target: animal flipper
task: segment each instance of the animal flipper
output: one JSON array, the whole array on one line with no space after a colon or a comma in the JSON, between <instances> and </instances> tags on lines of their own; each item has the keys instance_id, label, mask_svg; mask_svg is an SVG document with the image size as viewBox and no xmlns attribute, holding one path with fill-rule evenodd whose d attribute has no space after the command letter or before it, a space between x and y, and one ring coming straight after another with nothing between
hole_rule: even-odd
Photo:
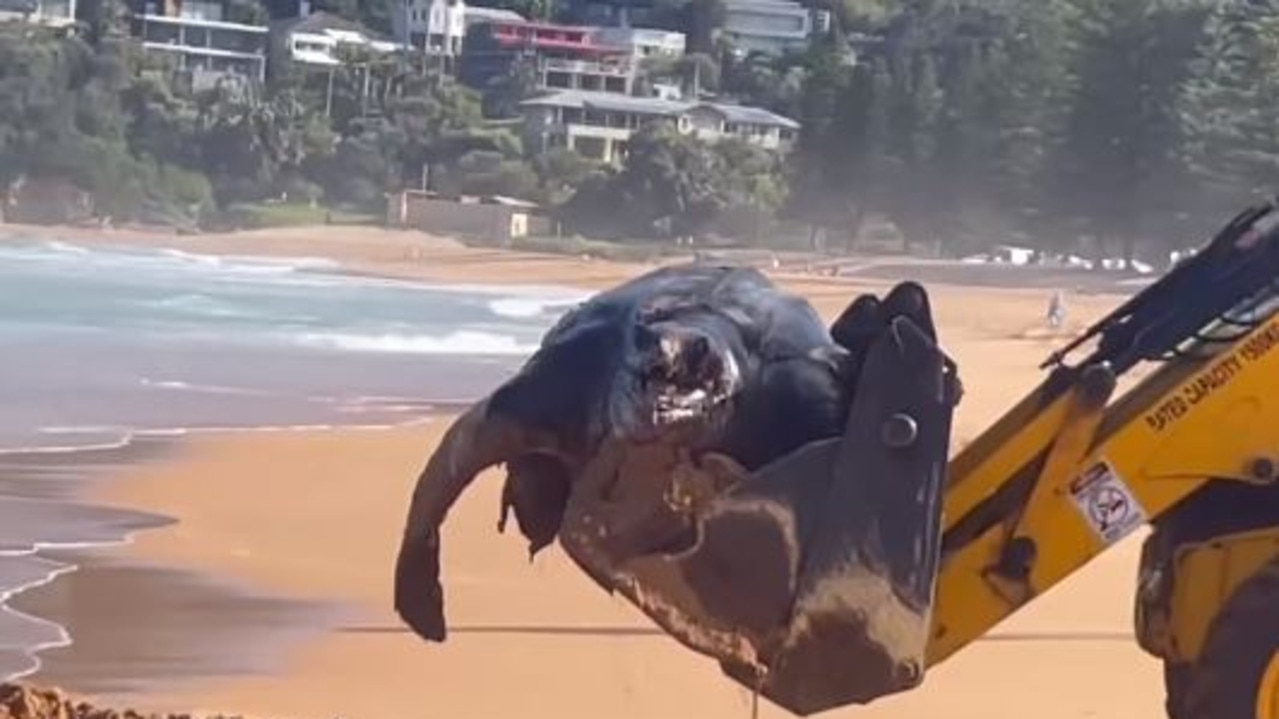
<instances>
[{"instance_id":1,"label":"animal flipper","mask_svg":"<svg viewBox=\"0 0 1279 719\"><path fill-rule=\"evenodd\" d=\"M521 534L529 541L529 560L532 561L536 554L554 541L560 529L571 490L571 475L566 461L549 454L532 453L511 459L507 464L508 475L502 493L498 532L504 532L509 516L513 512Z\"/></svg>"},{"instance_id":2,"label":"animal flipper","mask_svg":"<svg viewBox=\"0 0 1279 719\"><path fill-rule=\"evenodd\" d=\"M451 507L479 473L485 469L552 445L546 436L525 427L496 412L491 412L488 400L476 404L453 422L429 459L415 484L394 569L394 606L397 613L416 634L427 640L443 642L446 637L443 591L440 579L440 527Z\"/></svg>"}]
</instances>

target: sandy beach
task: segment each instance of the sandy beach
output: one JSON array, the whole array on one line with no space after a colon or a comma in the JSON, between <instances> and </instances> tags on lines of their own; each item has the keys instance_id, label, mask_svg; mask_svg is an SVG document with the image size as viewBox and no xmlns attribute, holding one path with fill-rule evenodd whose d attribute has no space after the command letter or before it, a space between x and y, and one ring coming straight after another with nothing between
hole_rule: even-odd
<instances>
[{"instance_id":1,"label":"sandy beach","mask_svg":"<svg viewBox=\"0 0 1279 719\"><path fill-rule=\"evenodd\" d=\"M438 416L396 429L207 434L182 439L159 459L114 472L111 481L89 485L87 500L172 517L176 523L139 533L129 546L104 552L78 590L53 585L27 593L14 606L55 620L74 615L73 636L94 626L136 629L97 633L97 662L129 656L129 642L246 636L251 645L255 626L291 625L267 651L249 645L242 652L270 657L243 676L207 680L198 671L157 670L157 681L131 685L85 684L80 646L47 651L45 669L28 678L106 702L146 709L303 718L412 716L449 718L742 718L750 715L750 695L720 675L716 665L657 632L637 611L601 592L554 547L530 565L520 536L497 534L499 476L490 472L454 507L443 536L448 615L454 632L444 645L427 645L403 629L391 610L391 571L409 491L450 417ZM898 719L1157 717L1163 705L1159 666L1132 643L1130 622L1138 537L1107 555L976 644L931 672L921 690L828 716ZM443 282L558 284L597 289L642 272L643 266L471 248L447 240L387 231L322 228L216 237L182 237L73 232L66 239L78 242L126 242L212 254L328 257L356 271ZM1062 341L1041 331L1046 292L941 286L932 290L942 342L958 362L966 389L954 432L957 445L972 438L1042 378L1037 364ZM882 286L784 275L781 283L808 298L828 320L859 291ZM1118 302L1117 297L1077 296L1070 299L1070 330L1078 329ZM128 582L129 565L192 573L164 588L154 580ZM762 703L760 716L785 717L786 713ZM165 628L148 635L145 626L160 616Z\"/></svg>"}]
</instances>

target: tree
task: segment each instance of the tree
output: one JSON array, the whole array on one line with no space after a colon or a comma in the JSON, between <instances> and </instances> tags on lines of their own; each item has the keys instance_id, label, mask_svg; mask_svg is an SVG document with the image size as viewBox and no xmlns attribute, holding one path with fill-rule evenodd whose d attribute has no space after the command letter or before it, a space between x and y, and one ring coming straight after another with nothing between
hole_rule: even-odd
<instances>
[{"instance_id":1,"label":"tree","mask_svg":"<svg viewBox=\"0 0 1279 719\"><path fill-rule=\"evenodd\" d=\"M90 43L96 44L110 37L123 37L128 35L128 7L125 0L82 0L76 4L76 19L85 24L86 38Z\"/></svg>"},{"instance_id":2,"label":"tree","mask_svg":"<svg viewBox=\"0 0 1279 719\"><path fill-rule=\"evenodd\" d=\"M484 116L492 118L513 118L519 116L521 102L533 96L538 92L539 84L537 64L533 57L521 56L512 63L505 73L492 79L482 98Z\"/></svg>"},{"instance_id":3,"label":"tree","mask_svg":"<svg viewBox=\"0 0 1279 719\"><path fill-rule=\"evenodd\" d=\"M1051 45L1032 46L1031 31L1039 29L1060 3L1025 4L992 2L968 4L920 1L906 3L887 29L874 57L885 65L885 108L883 212L899 227L908 242L922 240L951 253L961 252L965 244L990 235L989 212L980 211L1016 198L999 197L1008 184L1006 174L1015 164L1013 150L1040 149L1023 134L1020 147L1009 141L1030 121L1050 128L1052 79L1044 70L1060 58ZM1025 188L1030 175L1024 170L1019 188ZM1029 88L1028 77L1040 84Z\"/></svg>"},{"instance_id":4,"label":"tree","mask_svg":"<svg viewBox=\"0 0 1279 719\"><path fill-rule=\"evenodd\" d=\"M529 165L518 158L508 158L501 152L489 150L474 150L464 154L444 169L442 184L450 191L456 193L480 195L501 195L519 198L529 198L535 195L538 184L538 176Z\"/></svg>"},{"instance_id":5,"label":"tree","mask_svg":"<svg viewBox=\"0 0 1279 719\"><path fill-rule=\"evenodd\" d=\"M0 28L0 182L7 184L24 178L60 180L92 194L97 212L111 217L135 219L160 216L180 222L208 205L208 185L174 164L180 160L165 154L172 137L163 137L160 128L171 128L175 123L152 122L158 133L154 144L134 146L136 117L129 99L147 98L141 52L130 40L109 36L100 38L96 48L76 38L64 38L47 31L17 24Z\"/></svg>"},{"instance_id":6,"label":"tree","mask_svg":"<svg viewBox=\"0 0 1279 719\"><path fill-rule=\"evenodd\" d=\"M587 159L570 149L562 147L556 147L535 155L530 163L538 178L540 199L547 204L558 205L570 199L576 190L591 181L592 177L603 178L604 170L600 163Z\"/></svg>"},{"instance_id":7,"label":"tree","mask_svg":"<svg viewBox=\"0 0 1279 719\"><path fill-rule=\"evenodd\" d=\"M723 0L688 0L682 5L683 15L681 24L687 36L688 48L690 53L709 55L717 54L715 40L718 28L723 25L726 13L726 9Z\"/></svg>"},{"instance_id":8,"label":"tree","mask_svg":"<svg viewBox=\"0 0 1279 719\"><path fill-rule=\"evenodd\" d=\"M658 121L646 124L631 135L625 162L620 170L586 183L563 207L563 217L571 226L609 234L622 233L641 236L666 236L683 243L701 233L727 204L722 160L706 143L680 133L668 123Z\"/></svg>"},{"instance_id":9,"label":"tree","mask_svg":"<svg viewBox=\"0 0 1279 719\"><path fill-rule=\"evenodd\" d=\"M807 72L804 55L790 55L775 57L755 51L738 60L729 59L722 69L720 86L726 94L741 98L744 103L763 107L786 116L792 116L798 113L799 102Z\"/></svg>"},{"instance_id":10,"label":"tree","mask_svg":"<svg viewBox=\"0 0 1279 719\"><path fill-rule=\"evenodd\" d=\"M695 93L717 91L721 85L721 67L713 57L704 53L689 53L679 57L659 56L645 57L639 67L639 80L642 86L649 87L656 83L667 83L676 85L683 89L688 98L693 98Z\"/></svg>"},{"instance_id":11,"label":"tree","mask_svg":"<svg viewBox=\"0 0 1279 719\"><path fill-rule=\"evenodd\" d=\"M763 230L781 207L786 197L786 186L780 158L777 154L736 138L726 138L713 145L723 175L724 215L743 215L747 226L732 234L746 233L755 245L763 242Z\"/></svg>"},{"instance_id":12,"label":"tree","mask_svg":"<svg viewBox=\"0 0 1279 719\"><path fill-rule=\"evenodd\" d=\"M784 210L785 215L810 223L814 247L818 246L822 229L845 229L850 239L855 236L867 212L880 203L878 178L881 167L885 117L883 94L886 83L885 68L881 63L849 64L837 43L826 41L815 46L811 52L798 103L798 119L801 125L795 148L789 158L790 190Z\"/></svg>"},{"instance_id":13,"label":"tree","mask_svg":"<svg viewBox=\"0 0 1279 719\"><path fill-rule=\"evenodd\" d=\"M1052 161L1058 172L1051 189L1053 207L1068 236L1093 236L1097 253L1116 244L1126 261L1133 258L1138 241L1160 222L1158 215L1171 210L1163 202L1170 188L1164 179L1174 176L1178 136L1177 97L1188 72L1203 27L1203 9L1196 3L1167 0L1078 0L1081 10L1078 21L1079 40L1071 70L1073 79L1064 136Z\"/></svg>"},{"instance_id":14,"label":"tree","mask_svg":"<svg viewBox=\"0 0 1279 719\"><path fill-rule=\"evenodd\" d=\"M1201 207L1217 214L1251 196L1272 194L1279 175L1279 8L1275 3L1234 1L1221 4L1208 20L1200 54L1183 89L1179 105L1185 169L1205 197Z\"/></svg>"},{"instance_id":15,"label":"tree","mask_svg":"<svg viewBox=\"0 0 1279 719\"><path fill-rule=\"evenodd\" d=\"M1048 233L1045 181L1051 175L1054 148L1063 136L1073 86L1070 66L1075 48L1074 35L1077 7L1073 0L1043 0L1033 4L1013 2L1006 4L1000 18L1002 29L986 58L987 71L976 93L986 140L981 149L989 159L986 191L990 203L1004 209L1011 226L1030 233L1031 238L1041 238Z\"/></svg>"}]
</instances>

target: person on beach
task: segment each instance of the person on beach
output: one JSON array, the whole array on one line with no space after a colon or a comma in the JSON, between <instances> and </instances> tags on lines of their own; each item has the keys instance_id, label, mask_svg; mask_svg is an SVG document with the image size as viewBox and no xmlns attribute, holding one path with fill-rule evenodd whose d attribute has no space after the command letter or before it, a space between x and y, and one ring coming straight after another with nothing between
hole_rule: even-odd
<instances>
[{"instance_id":1,"label":"person on beach","mask_svg":"<svg viewBox=\"0 0 1279 719\"><path fill-rule=\"evenodd\" d=\"M1066 312L1064 296L1061 290L1055 290L1050 298L1046 319L1050 328L1055 330L1060 328L1064 323Z\"/></svg>"}]
</instances>

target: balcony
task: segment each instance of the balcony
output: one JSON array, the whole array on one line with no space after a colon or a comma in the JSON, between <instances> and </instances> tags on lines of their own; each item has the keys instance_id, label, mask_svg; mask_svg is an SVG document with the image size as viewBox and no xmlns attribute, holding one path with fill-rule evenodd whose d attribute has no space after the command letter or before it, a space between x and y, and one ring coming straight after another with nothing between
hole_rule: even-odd
<instances>
[{"instance_id":1,"label":"balcony","mask_svg":"<svg viewBox=\"0 0 1279 719\"><path fill-rule=\"evenodd\" d=\"M604 75L622 78L628 77L631 73L631 68L629 64L600 62L584 60L576 60L557 58L541 58L541 69L545 72L559 72L580 75L584 74L597 75Z\"/></svg>"},{"instance_id":2,"label":"balcony","mask_svg":"<svg viewBox=\"0 0 1279 719\"><path fill-rule=\"evenodd\" d=\"M268 32L266 27L228 22L216 19L149 14L140 14L133 17L133 34L139 38L145 51L160 53L173 58L175 68L190 77L193 88L198 89L211 86L228 77L259 82L265 78L265 72Z\"/></svg>"},{"instance_id":3,"label":"balcony","mask_svg":"<svg viewBox=\"0 0 1279 719\"><path fill-rule=\"evenodd\" d=\"M268 32L265 27L226 22L156 15L142 15L140 33L145 48L159 49L251 59L265 56Z\"/></svg>"},{"instance_id":4,"label":"balcony","mask_svg":"<svg viewBox=\"0 0 1279 719\"><path fill-rule=\"evenodd\" d=\"M560 30L549 30L533 26L512 24L495 26L492 31L492 37L501 44L526 44L537 46L589 49L592 45L587 31L582 29Z\"/></svg>"}]
</instances>

